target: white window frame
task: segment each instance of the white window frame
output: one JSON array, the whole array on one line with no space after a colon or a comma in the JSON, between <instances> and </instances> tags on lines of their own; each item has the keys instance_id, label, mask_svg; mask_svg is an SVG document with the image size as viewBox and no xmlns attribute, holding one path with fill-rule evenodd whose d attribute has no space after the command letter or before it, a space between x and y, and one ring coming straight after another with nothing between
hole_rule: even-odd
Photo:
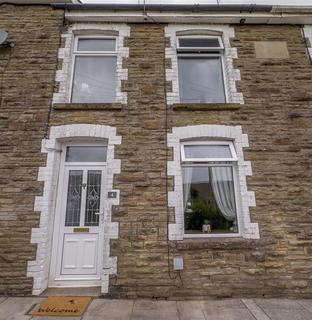
<instances>
[{"instance_id":1,"label":"white window frame","mask_svg":"<svg viewBox=\"0 0 312 320\"><path fill-rule=\"evenodd\" d=\"M187 142L182 142L181 145L181 159L182 163L187 162L219 162L221 161L226 162L233 161L237 161L237 157L233 142L229 141L191 141ZM212 145L229 146L232 156L231 158L186 158L185 153L185 149L184 147L188 145Z\"/></svg>"},{"instance_id":2,"label":"white window frame","mask_svg":"<svg viewBox=\"0 0 312 320\"><path fill-rule=\"evenodd\" d=\"M203 238L226 237L242 237L241 229L242 221L239 213L240 211L240 193L238 180L237 165L237 157L233 143L234 142L228 141L200 141L192 140L194 141L181 142L181 168L190 167L216 167L220 166L225 167L231 167L232 169L234 189L235 199L235 203L237 219L237 224L238 232L232 233L219 233L209 234L205 233L191 234L185 233L184 218L183 221L183 238ZM232 158L185 158L184 145L225 145L229 146L232 154ZM183 195L182 197L182 202L184 202ZM183 211L183 215L185 214Z\"/></svg>"},{"instance_id":3,"label":"white window frame","mask_svg":"<svg viewBox=\"0 0 312 320\"><path fill-rule=\"evenodd\" d=\"M213 36L197 35L193 35L189 36L186 35L182 36L178 36L177 39L177 51L185 51L183 52L190 51L195 51L195 50L207 52L212 51L223 51L224 49L224 47L222 39L220 36ZM219 47L182 47L180 46L180 42L179 40L184 38L185 39L218 39L218 41L220 45Z\"/></svg>"},{"instance_id":4,"label":"white window frame","mask_svg":"<svg viewBox=\"0 0 312 320\"><path fill-rule=\"evenodd\" d=\"M259 239L260 236L258 223L251 221L250 208L256 206L255 192L248 190L246 177L252 175L251 161L245 161L243 149L249 146L247 134L243 134L241 126L209 125L196 125L192 126L173 127L167 138L169 148L173 148L173 157L167 163L167 172L168 176L173 177L173 186L172 190L168 190L168 206L174 209L174 221L168 224L168 236L169 240L184 240L184 216L183 193L183 180L181 154L181 144L186 142L201 141L222 141L231 142L234 146L237 158L237 162L228 162L229 165L234 165L236 174L234 174L235 194L238 207L237 213L239 234L222 234L210 235L210 237L234 237L248 239ZM202 165L198 161L197 165Z\"/></svg>"},{"instance_id":5,"label":"white window frame","mask_svg":"<svg viewBox=\"0 0 312 320\"><path fill-rule=\"evenodd\" d=\"M76 62L76 57L82 56L95 57L116 57L117 60L117 36L105 36L97 35L91 36L87 35L81 36L83 35L77 35L74 39L73 60L71 74L70 85L69 100L71 104L73 102L72 101L74 77ZM115 50L113 51L78 51L78 43L80 39L101 40L115 40ZM116 92L117 82L116 80L115 89L115 96L114 101L109 102L107 103L115 102L116 100ZM117 77L117 70L115 70L116 75ZM85 102L83 103L87 103L89 102Z\"/></svg>"},{"instance_id":6,"label":"white window frame","mask_svg":"<svg viewBox=\"0 0 312 320\"><path fill-rule=\"evenodd\" d=\"M194 35L190 36L177 36L176 40L177 42L176 46L177 48L176 52L178 64L180 56L181 57L205 58L215 57L219 57L221 64L221 71L223 83L223 89L225 101L223 102L211 102L214 103L228 103L229 101L228 90L226 90L227 81L225 69L224 52L224 47L222 39L220 36L207 36ZM196 38L201 38L218 39L220 47L180 47L179 40L183 38L189 38L187 39ZM180 80L179 71L177 67L178 83L180 87ZM179 93L179 97L180 103L184 103L181 100L181 93ZM210 103L209 101L204 103ZM194 103L190 101L189 103ZM192 52L197 51L199 52Z\"/></svg>"}]
</instances>

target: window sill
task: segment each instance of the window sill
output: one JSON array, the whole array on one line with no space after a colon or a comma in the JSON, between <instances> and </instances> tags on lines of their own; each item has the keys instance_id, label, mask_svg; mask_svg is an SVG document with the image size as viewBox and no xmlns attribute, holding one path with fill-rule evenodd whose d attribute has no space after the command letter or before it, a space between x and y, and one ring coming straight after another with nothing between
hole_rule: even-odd
<instances>
[{"instance_id":1,"label":"window sill","mask_svg":"<svg viewBox=\"0 0 312 320\"><path fill-rule=\"evenodd\" d=\"M223 239L230 238L241 238L241 235L238 233L223 233L225 234L218 233L212 234L214 233L204 233L202 234L199 233L195 234L184 234L184 239L205 239L210 238L208 239L215 238L225 238Z\"/></svg>"},{"instance_id":2,"label":"window sill","mask_svg":"<svg viewBox=\"0 0 312 320\"><path fill-rule=\"evenodd\" d=\"M240 236L236 237L221 237L199 238L185 238L179 241L175 241L174 248L180 251L195 250L203 250L207 249L216 250L238 250L247 249L253 250L259 246L264 246L276 244L276 240L272 238L260 239L249 239L243 238Z\"/></svg>"},{"instance_id":3,"label":"window sill","mask_svg":"<svg viewBox=\"0 0 312 320\"><path fill-rule=\"evenodd\" d=\"M172 109L176 111L214 111L233 110L239 110L241 106L241 104L235 103L175 103L177 104L173 104Z\"/></svg>"},{"instance_id":4,"label":"window sill","mask_svg":"<svg viewBox=\"0 0 312 320\"><path fill-rule=\"evenodd\" d=\"M122 104L120 103L57 103L53 105L53 109L55 110L66 111L88 111L92 110L99 111L110 111L121 110L122 108Z\"/></svg>"}]
</instances>

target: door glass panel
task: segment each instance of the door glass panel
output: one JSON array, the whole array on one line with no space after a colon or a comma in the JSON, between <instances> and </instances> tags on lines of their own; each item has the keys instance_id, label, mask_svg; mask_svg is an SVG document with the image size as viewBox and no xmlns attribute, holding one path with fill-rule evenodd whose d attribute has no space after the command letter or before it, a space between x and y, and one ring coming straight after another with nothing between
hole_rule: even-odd
<instances>
[{"instance_id":1,"label":"door glass panel","mask_svg":"<svg viewBox=\"0 0 312 320\"><path fill-rule=\"evenodd\" d=\"M80 222L81 199L82 192L83 170L70 170L69 173L68 189L67 196L66 211L65 226L79 226Z\"/></svg>"},{"instance_id":2,"label":"door glass panel","mask_svg":"<svg viewBox=\"0 0 312 320\"><path fill-rule=\"evenodd\" d=\"M66 150L66 162L104 162L106 161L107 151L107 147L105 146L69 146Z\"/></svg>"},{"instance_id":3,"label":"door glass panel","mask_svg":"<svg viewBox=\"0 0 312 320\"><path fill-rule=\"evenodd\" d=\"M101 182L101 171L97 170L89 170L88 172L87 185L86 204L85 219L85 226L98 226L99 224L99 215L95 214L98 213L100 209Z\"/></svg>"}]
</instances>

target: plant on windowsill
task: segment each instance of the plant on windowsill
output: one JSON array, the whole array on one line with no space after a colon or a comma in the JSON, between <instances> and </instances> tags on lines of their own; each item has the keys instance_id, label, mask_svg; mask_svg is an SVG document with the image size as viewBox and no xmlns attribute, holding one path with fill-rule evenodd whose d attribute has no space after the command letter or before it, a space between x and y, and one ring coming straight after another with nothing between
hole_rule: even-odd
<instances>
[{"instance_id":1,"label":"plant on windowsill","mask_svg":"<svg viewBox=\"0 0 312 320\"><path fill-rule=\"evenodd\" d=\"M210 232L214 230L221 230L223 231L228 230L232 230L229 228L233 227L233 223L225 219L216 204L212 199L205 199L201 197L197 194L196 190L191 190L191 202L188 202L187 207L185 211L185 230L203 232L203 225L210 225L207 228Z\"/></svg>"}]
</instances>

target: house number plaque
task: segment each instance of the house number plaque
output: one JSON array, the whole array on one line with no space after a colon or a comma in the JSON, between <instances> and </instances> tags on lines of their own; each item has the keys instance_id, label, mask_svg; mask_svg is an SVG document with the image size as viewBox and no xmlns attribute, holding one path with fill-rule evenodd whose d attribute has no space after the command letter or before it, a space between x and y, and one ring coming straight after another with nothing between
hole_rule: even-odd
<instances>
[{"instance_id":1,"label":"house number plaque","mask_svg":"<svg viewBox=\"0 0 312 320\"><path fill-rule=\"evenodd\" d=\"M113 198L117 198L117 192L113 191L109 191L111 192L108 192L108 198L115 199Z\"/></svg>"},{"instance_id":2,"label":"house number plaque","mask_svg":"<svg viewBox=\"0 0 312 320\"><path fill-rule=\"evenodd\" d=\"M77 227L73 229L73 232L78 233L87 233L89 232L89 228L81 227Z\"/></svg>"}]
</instances>

